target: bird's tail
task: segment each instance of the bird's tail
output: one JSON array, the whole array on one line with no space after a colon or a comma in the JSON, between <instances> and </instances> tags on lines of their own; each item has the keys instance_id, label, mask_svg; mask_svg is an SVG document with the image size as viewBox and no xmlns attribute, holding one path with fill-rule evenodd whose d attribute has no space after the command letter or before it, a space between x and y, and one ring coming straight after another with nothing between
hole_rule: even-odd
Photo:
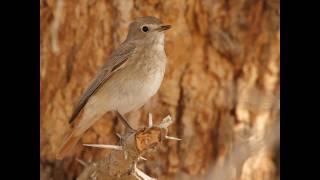
<instances>
[{"instance_id":1,"label":"bird's tail","mask_svg":"<svg viewBox=\"0 0 320 180\"><path fill-rule=\"evenodd\" d=\"M85 113L74 128L73 129L71 133L64 142L56 155L57 160L58 159L62 159L68 155L80 139L87 129L89 129L105 112L103 108L97 109L99 110L91 108L86 110Z\"/></svg>"},{"instance_id":2,"label":"bird's tail","mask_svg":"<svg viewBox=\"0 0 320 180\"><path fill-rule=\"evenodd\" d=\"M68 155L69 155L69 154L80 139L81 137L81 135L75 135L75 134L73 131L67 138L62 145L59 150L57 154L56 155L56 159L62 160L60 159L62 159Z\"/></svg>"}]
</instances>

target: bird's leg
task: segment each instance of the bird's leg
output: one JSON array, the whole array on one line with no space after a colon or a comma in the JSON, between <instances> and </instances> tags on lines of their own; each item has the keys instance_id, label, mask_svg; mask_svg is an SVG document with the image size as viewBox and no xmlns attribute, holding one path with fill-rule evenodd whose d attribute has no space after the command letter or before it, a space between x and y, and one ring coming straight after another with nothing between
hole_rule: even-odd
<instances>
[{"instance_id":1,"label":"bird's leg","mask_svg":"<svg viewBox=\"0 0 320 180\"><path fill-rule=\"evenodd\" d=\"M125 127L127 132L136 132L136 130L130 126L130 125L127 120L120 112L116 111L117 117L121 120Z\"/></svg>"}]
</instances>

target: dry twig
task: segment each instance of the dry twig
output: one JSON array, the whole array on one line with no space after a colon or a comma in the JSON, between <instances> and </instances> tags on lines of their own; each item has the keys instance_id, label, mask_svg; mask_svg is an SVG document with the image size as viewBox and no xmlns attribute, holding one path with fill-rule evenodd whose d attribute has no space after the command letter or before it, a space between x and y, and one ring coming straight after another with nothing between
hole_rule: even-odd
<instances>
[{"instance_id":1,"label":"dry twig","mask_svg":"<svg viewBox=\"0 0 320 180\"><path fill-rule=\"evenodd\" d=\"M149 176L142 171L137 168L137 163L141 160L147 160L142 156L150 150L154 149L163 142L164 139L173 140L182 140L175 137L168 136L168 128L173 122L170 116L165 117L160 124L156 125L153 124L152 116L153 115L149 114L148 125L147 127L136 130L133 131L127 128L124 134L122 135L117 134L120 140L118 145L87 144L83 144L86 146L102 148L112 149L112 151L106 159L95 162L88 165L85 168L78 178L78 180L91 179L121 179L126 180L130 179L149 180L156 180Z\"/></svg>"}]
</instances>

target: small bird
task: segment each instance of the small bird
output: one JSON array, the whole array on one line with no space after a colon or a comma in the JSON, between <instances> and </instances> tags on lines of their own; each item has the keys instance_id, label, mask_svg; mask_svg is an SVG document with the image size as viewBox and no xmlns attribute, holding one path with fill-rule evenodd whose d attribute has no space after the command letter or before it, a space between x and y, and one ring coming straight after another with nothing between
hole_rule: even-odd
<instances>
[{"instance_id":1,"label":"small bird","mask_svg":"<svg viewBox=\"0 0 320 180\"><path fill-rule=\"evenodd\" d=\"M77 143L86 130L89 128L107 112L112 111L116 112L118 116L125 120L124 115L128 112L138 109L142 106L158 91L164 76L167 59L164 47L164 31L170 29L172 25L165 25L157 18L150 16L137 18L130 23L128 33L126 38L112 54L81 97L69 121L70 124L76 119L81 111L84 111L78 122L72 130L70 134L64 142L56 156L57 159L61 159L68 155L72 149Z\"/></svg>"}]
</instances>

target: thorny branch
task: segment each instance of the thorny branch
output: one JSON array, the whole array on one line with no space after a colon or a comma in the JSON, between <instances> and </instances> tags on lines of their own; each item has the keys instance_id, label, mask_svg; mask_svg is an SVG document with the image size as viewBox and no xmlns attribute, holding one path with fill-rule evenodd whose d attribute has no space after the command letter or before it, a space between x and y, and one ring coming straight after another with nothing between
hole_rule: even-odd
<instances>
[{"instance_id":1,"label":"thorny branch","mask_svg":"<svg viewBox=\"0 0 320 180\"><path fill-rule=\"evenodd\" d=\"M83 171L77 179L79 180L96 179L120 179L127 180L131 179L148 180L155 180L155 178L150 177L142 171L137 168L137 163L142 160L146 160L143 155L154 149L159 145L166 139L171 140L182 140L175 137L168 136L168 127L174 122L170 116L165 117L159 125L153 125L152 114L149 114L148 123L147 127L132 131L130 128L126 128L126 129L123 135L116 134L120 140L118 145L89 144L84 144L84 146L110 149L112 150L109 156L105 159L95 162L88 164L81 161L80 162L85 165L85 169ZM121 121L122 123L125 121Z\"/></svg>"}]
</instances>

